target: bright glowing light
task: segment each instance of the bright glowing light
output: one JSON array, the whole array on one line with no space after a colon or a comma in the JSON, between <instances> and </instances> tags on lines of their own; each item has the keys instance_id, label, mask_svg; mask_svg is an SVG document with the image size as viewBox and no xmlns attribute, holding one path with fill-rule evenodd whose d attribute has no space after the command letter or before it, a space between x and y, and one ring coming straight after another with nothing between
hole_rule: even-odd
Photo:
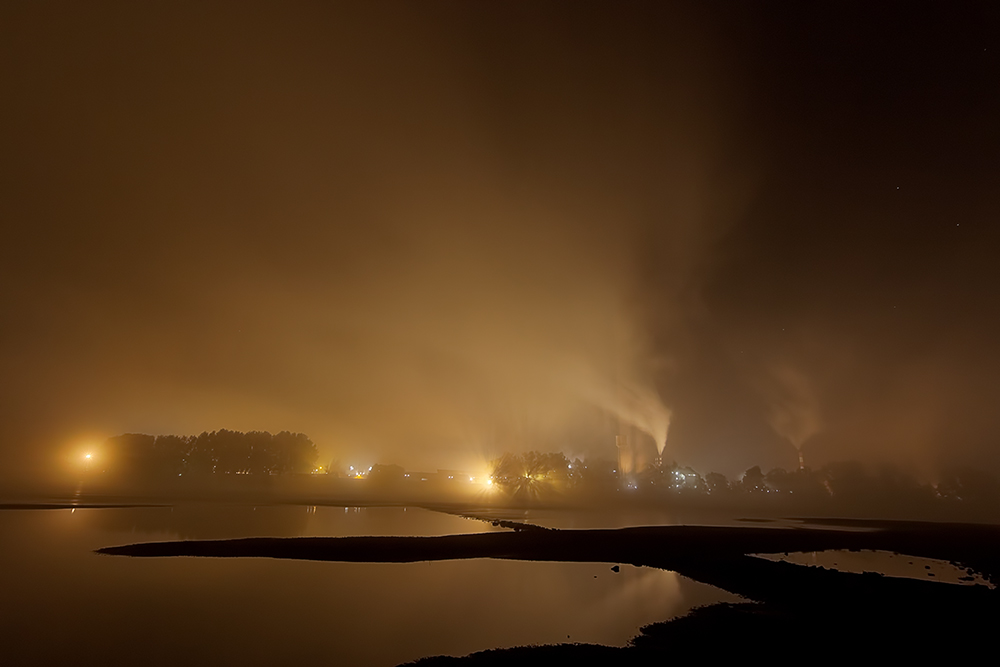
<instances>
[{"instance_id":1,"label":"bright glowing light","mask_svg":"<svg viewBox=\"0 0 1000 667\"><path fill-rule=\"evenodd\" d=\"M92 454L88 453L84 455L84 458L88 460L92 459Z\"/></svg>"}]
</instances>

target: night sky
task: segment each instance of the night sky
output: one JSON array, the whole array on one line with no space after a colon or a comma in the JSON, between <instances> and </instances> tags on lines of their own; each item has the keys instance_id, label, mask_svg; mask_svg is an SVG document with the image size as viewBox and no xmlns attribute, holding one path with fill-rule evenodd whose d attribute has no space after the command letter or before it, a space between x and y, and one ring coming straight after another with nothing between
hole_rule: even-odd
<instances>
[{"instance_id":1,"label":"night sky","mask_svg":"<svg viewBox=\"0 0 1000 667\"><path fill-rule=\"evenodd\" d=\"M811 465L849 459L893 464L924 477L952 464L1000 468L1000 4L953 2L423 2L400 3L4 2L0 8L0 445L3 480L60 468L79 448L123 432L194 434L217 428L302 431L313 437L324 461L394 462L413 468L460 468L506 449L612 457L618 419L651 434L670 427L663 458L732 475L752 466L795 468L797 444Z\"/></svg>"}]
</instances>

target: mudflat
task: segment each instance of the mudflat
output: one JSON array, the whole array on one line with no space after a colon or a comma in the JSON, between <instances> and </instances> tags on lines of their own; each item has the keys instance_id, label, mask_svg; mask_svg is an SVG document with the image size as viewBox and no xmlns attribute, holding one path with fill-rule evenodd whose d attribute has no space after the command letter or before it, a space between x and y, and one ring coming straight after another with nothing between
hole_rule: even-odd
<instances>
[{"instance_id":1,"label":"mudflat","mask_svg":"<svg viewBox=\"0 0 1000 667\"><path fill-rule=\"evenodd\" d=\"M323 561L391 563L474 558L493 558L542 561L623 563L667 569L742 596L748 603L706 606L686 616L643 628L627 648L568 645L487 651L462 658L471 665L555 659L561 649L567 658L588 651L604 659L613 651L615 662L640 663L662 659L664 652L689 654L707 647L694 639L754 642L774 640L807 651L823 645L824 654L846 656L855 650L913 657L984 648L1000 615L1000 592L989 586L961 586L934 581L889 577L874 572L854 573L765 560L752 555L831 550L877 550L948 561L978 575L994 586L1000 583L1000 528L993 525L826 519L792 527L748 526L656 526L594 530L557 530L525 526L513 532L423 537L316 537L178 541L134 544L102 548L98 553L136 557L278 558ZM452 662L458 658L427 658L421 663Z\"/></svg>"}]
</instances>

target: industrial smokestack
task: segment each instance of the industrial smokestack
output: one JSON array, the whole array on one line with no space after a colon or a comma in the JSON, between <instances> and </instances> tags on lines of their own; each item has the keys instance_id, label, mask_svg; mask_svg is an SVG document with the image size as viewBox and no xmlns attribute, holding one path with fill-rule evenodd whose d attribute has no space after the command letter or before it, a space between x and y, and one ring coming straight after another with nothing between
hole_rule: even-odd
<instances>
[{"instance_id":1,"label":"industrial smokestack","mask_svg":"<svg viewBox=\"0 0 1000 667\"><path fill-rule=\"evenodd\" d=\"M627 436L623 435L616 435L616 443L618 454L618 463L617 467L619 479L624 479L626 474L631 470L626 470L626 466L631 467L632 452L629 448L629 444Z\"/></svg>"}]
</instances>

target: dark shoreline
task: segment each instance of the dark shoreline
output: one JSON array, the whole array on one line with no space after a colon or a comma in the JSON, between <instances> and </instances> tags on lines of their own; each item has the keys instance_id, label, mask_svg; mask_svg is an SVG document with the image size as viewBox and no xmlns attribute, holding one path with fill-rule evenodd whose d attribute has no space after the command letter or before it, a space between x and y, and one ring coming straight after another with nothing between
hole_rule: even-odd
<instances>
[{"instance_id":1,"label":"dark shoreline","mask_svg":"<svg viewBox=\"0 0 1000 667\"><path fill-rule=\"evenodd\" d=\"M350 562L399 563L449 559L492 558L540 561L625 563L671 570L746 598L747 604L711 605L677 619L644 627L627 648L572 644L487 651L462 658L426 658L419 664L537 664L587 655L619 664L647 664L673 652L685 654L700 642L723 636L729 641L776 641L803 650L836 636L838 644L828 650L845 655L868 642L891 655L922 656L991 645L992 629L1000 618L1000 590L981 587L810 568L758 558L751 555L829 550L878 550L949 561L960 567L980 574L995 586L1000 583L1000 527L974 524L822 519L809 521L838 528L735 526L665 526L594 530L544 529L431 537L254 538L143 543L102 548L98 554L138 557L248 557ZM919 641L904 645L891 638L906 635L919 636Z\"/></svg>"},{"instance_id":2,"label":"dark shoreline","mask_svg":"<svg viewBox=\"0 0 1000 667\"><path fill-rule=\"evenodd\" d=\"M159 503L104 503L82 502L56 502L48 503L42 502L36 503L27 502L23 503L0 503L0 511L7 510L49 510L72 509L117 509L140 508L154 508L168 507L172 505Z\"/></svg>"},{"instance_id":3,"label":"dark shoreline","mask_svg":"<svg viewBox=\"0 0 1000 667\"><path fill-rule=\"evenodd\" d=\"M852 530L773 526L647 526L612 529L573 530L551 529L516 523L514 532L418 537L268 537L140 543L99 549L97 553L138 557L198 556L203 557L259 557L348 562L410 562L484 557L573 562L608 562L673 569L671 565L687 566L691 562L722 562L751 554L818 551L827 549L880 550L949 561L976 571L995 584L1000 583L1000 527L990 525L838 519L798 519L812 524L856 528Z\"/></svg>"}]
</instances>

